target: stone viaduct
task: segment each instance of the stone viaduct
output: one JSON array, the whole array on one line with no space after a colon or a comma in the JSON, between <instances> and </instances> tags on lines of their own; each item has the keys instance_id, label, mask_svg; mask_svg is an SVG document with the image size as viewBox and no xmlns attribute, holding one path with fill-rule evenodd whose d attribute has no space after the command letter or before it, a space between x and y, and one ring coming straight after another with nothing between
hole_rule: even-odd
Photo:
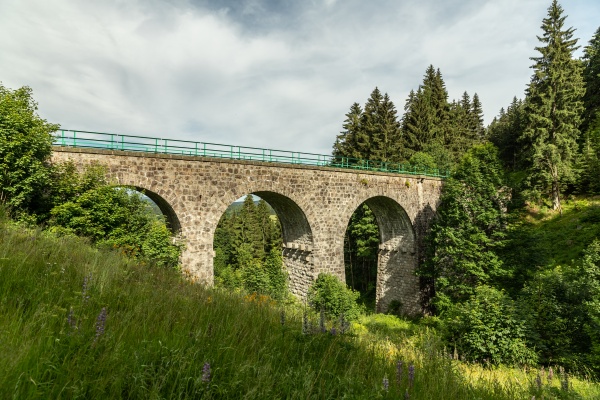
<instances>
[{"instance_id":1,"label":"stone viaduct","mask_svg":"<svg viewBox=\"0 0 600 400\"><path fill-rule=\"evenodd\" d=\"M385 311L392 300L399 300L405 314L417 314L421 312L421 305L419 280L414 272L423 253L423 238L439 202L442 182L439 178L335 168L235 160L229 159L55 146L51 160L56 163L71 160L80 168L96 163L106 166L112 181L117 185L130 186L142 191L158 205L166 217L171 229L182 236L186 246L181 259L183 272L193 280L213 284L213 236L221 216L235 200L248 194L255 194L268 202L275 211L282 226L284 263L289 275L290 291L300 297L304 297L313 280L322 272L332 273L345 282L344 251L344 235L351 216L362 203L366 203L376 216L380 233L376 295L377 311Z\"/></svg>"}]
</instances>

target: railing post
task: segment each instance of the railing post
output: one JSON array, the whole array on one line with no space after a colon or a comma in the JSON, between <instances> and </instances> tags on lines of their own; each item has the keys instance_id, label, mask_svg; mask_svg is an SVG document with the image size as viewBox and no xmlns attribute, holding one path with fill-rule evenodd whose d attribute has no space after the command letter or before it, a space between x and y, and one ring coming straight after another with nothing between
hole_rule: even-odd
<instances>
[{"instance_id":1,"label":"railing post","mask_svg":"<svg viewBox=\"0 0 600 400\"><path fill-rule=\"evenodd\" d=\"M73 147L77 147L76 142L76 131L73 131Z\"/></svg>"}]
</instances>

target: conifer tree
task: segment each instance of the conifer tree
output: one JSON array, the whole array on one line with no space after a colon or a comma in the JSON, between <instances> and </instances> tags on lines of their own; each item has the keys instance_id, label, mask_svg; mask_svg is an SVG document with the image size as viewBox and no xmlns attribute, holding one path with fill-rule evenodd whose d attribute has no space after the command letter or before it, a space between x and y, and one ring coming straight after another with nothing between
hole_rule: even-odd
<instances>
[{"instance_id":1,"label":"conifer tree","mask_svg":"<svg viewBox=\"0 0 600 400\"><path fill-rule=\"evenodd\" d=\"M376 117L375 125L372 132L371 141L372 145L370 155L371 159L386 162L399 160L399 150L401 134L400 127L397 117L397 112L395 106L389 97L387 93L385 93L379 107Z\"/></svg>"},{"instance_id":2,"label":"conifer tree","mask_svg":"<svg viewBox=\"0 0 600 400\"><path fill-rule=\"evenodd\" d=\"M579 136L580 117L583 110L582 97L585 91L582 76L582 67L580 62L571 58L576 48L577 39L573 39L574 28L564 28L563 8L554 0L542 25L543 35L537 37L543 45L535 49L542 54L538 57L532 57L534 73L528 87L526 108L529 120L527 128L521 138L530 145L532 186L543 191L550 190L553 209L561 211L560 185L573 177L572 164L577 151L577 140Z\"/></svg>"},{"instance_id":3,"label":"conifer tree","mask_svg":"<svg viewBox=\"0 0 600 400\"><path fill-rule=\"evenodd\" d=\"M360 158L360 156L356 143L357 138L361 136L362 129L361 118L363 112L361 106L356 102L351 105L350 111L346 114L346 118L343 125L343 131L337 137L333 147L333 156L336 157Z\"/></svg>"},{"instance_id":4,"label":"conifer tree","mask_svg":"<svg viewBox=\"0 0 600 400\"><path fill-rule=\"evenodd\" d=\"M519 170L525 167L522 148L522 144L518 142L519 137L523 134L527 123L523 101L514 97L507 110L501 109L498 117L494 118L488 129L488 139L499 149L499 156L504 166L507 170L514 171Z\"/></svg>"},{"instance_id":5,"label":"conifer tree","mask_svg":"<svg viewBox=\"0 0 600 400\"><path fill-rule=\"evenodd\" d=\"M477 93L473 95L471 106L471 115L473 122L473 129L475 130L476 136L479 140L483 140L485 132L483 118L483 113L482 106L481 102Z\"/></svg>"},{"instance_id":6,"label":"conifer tree","mask_svg":"<svg viewBox=\"0 0 600 400\"><path fill-rule=\"evenodd\" d=\"M584 104L585 110L583 116L581 131L585 133L596 118L600 118L600 26L586 47L585 46L583 59L584 65L583 76L585 84L586 90L584 97Z\"/></svg>"}]
</instances>

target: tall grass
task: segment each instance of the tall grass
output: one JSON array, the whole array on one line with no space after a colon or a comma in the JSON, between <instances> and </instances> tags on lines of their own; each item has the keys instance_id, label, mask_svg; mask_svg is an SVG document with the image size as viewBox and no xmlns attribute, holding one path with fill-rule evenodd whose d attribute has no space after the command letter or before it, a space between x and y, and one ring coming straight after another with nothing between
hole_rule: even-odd
<instances>
[{"instance_id":1,"label":"tall grass","mask_svg":"<svg viewBox=\"0 0 600 400\"><path fill-rule=\"evenodd\" d=\"M435 336L430 331L390 317L370 317L355 325L351 334L314 333L303 334L301 314L288 311L283 321L281 316L282 308L265 297L227 293L188 283L175 271L137 265L114 252L97 250L77 238L58 238L41 231L22 228L3 218L0 222L0 399L95 398L229 398L270 399L405 398L407 392L410 399L524 399L537 393L531 377L505 380L490 375L472 376L463 364L445 357ZM600 398L600 393L593 384L584 383L584 388ZM408 371L412 365L415 371L412 379Z\"/></svg>"}]
</instances>

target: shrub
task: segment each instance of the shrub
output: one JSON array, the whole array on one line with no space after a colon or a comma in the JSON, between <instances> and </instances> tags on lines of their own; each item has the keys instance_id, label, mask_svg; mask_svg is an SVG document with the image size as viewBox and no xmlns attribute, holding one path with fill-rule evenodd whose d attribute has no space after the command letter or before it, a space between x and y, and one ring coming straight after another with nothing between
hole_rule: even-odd
<instances>
[{"instance_id":1,"label":"shrub","mask_svg":"<svg viewBox=\"0 0 600 400\"><path fill-rule=\"evenodd\" d=\"M445 340L458 351L468 359L476 361L488 361L494 364L534 364L537 358L535 352L527 347L525 339L526 333L526 321L518 314L514 302L503 292L488 286L480 286L476 288L474 296L464 303L454 305L444 317L443 328Z\"/></svg>"},{"instance_id":2,"label":"shrub","mask_svg":"<svg viewBox=\"0 0 600 400\"><path fill-rule=\"evenodd\" d=\"M329 317L338 317L343 314L346 320L356 320L361 313L361 309L357 303L360 293L349 288L337 278L333 275L321 273L313 285L309 288L308 297L308 301L313 308L318 311L324 311Z\"/></svg>"}]
</instances>

